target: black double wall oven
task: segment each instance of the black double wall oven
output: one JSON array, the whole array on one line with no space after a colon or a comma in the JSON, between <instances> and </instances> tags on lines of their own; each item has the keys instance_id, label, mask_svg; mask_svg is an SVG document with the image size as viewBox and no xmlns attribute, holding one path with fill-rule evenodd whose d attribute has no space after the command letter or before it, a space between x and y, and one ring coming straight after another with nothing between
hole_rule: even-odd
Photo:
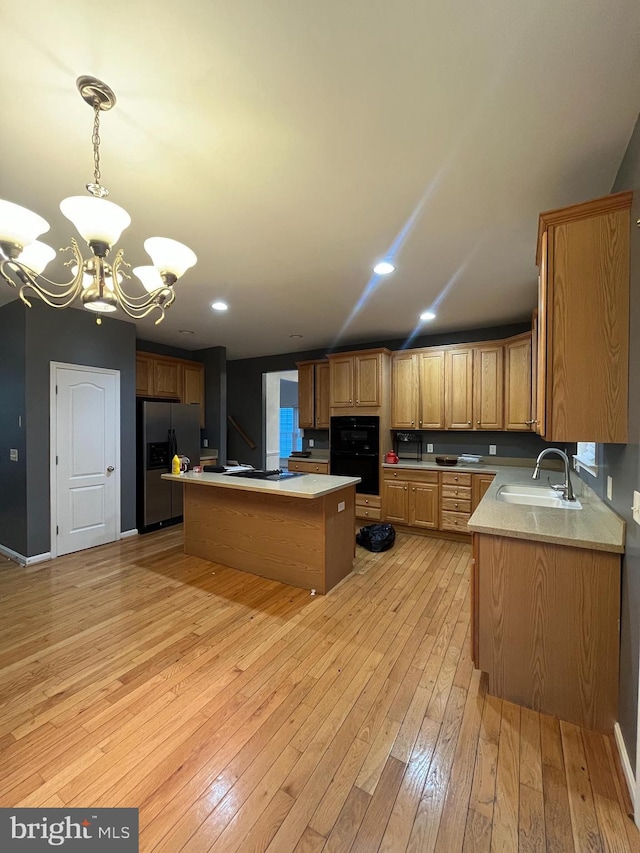
<instances>
[{"instance_id":1,"label":"black double wall oven","mask_svg":"<svg viewBox=\"0 0 640 853\"><path fill-rule=\"evenodd\" d=\"M330 418L330 470L332 475L360 477L362 481L356 487L357 493L378 495L379 491L379 417L370 415L363 416L339 416Z\"/></svg>"}]
</instances>

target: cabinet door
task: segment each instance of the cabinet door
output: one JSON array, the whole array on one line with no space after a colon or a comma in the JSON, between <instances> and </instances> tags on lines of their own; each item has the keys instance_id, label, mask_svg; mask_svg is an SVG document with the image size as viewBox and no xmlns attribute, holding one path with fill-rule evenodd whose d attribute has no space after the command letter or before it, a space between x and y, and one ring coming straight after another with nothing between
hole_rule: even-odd
<instances>
[{"instance_id":1,"label":"cabinet door","mask_svg":"<svg viewBox=\"0 0 640 853\"><path fill-rule=\"evenodd\" d=\"M314 424L314 364L298 364L298 392L299 428L312 428Z\"/></svg>"},{"instance_id":2,"label":"cabinet door","mask_svg":"<svg viewBox=\"0 0 640 853\"><path fill-rule=\"evenodd\" d=\"M356 406L373 407L381 405L381 356L377 354L354 356Z\"/></svg>"},{"instance_id":3,"label":"cabinet door","mask_svg":"<svg viewBox=\"0 0 640 853\"><path fill-rule=\"evenodd\" d=\"M411 483L409 485L411 491L410 508L410 524L417 527L428 528L434 529L438 527L439 513L439 487L437 483L433 484Z\"/></svg>"},{"instance_id":4,"label":"cabinet door","mask_svg":"<svg viewBox=\"0 0 640 853\"><path fill-rule=\"evenodd\" d=\"M409 520L409 511L408 513L409 501L408 484L404 481L385 481L383 484L383 506L384 516L387 521L407 524Z\"/></svg>"},{"instance_id":5,"label":"cabinet door","mask_svg":"<svg viewBox=\"0 0 640 853\"><path fill-rule=\"evenodd\" d=\"M183 365L179 362L160 359L156 358L154 361L154 375L153 379L154 391L154 396L178 399L182 399L182 385Z\"/></svg>"},{"instance_id":6,"label":"cabinet door","mask_svg":"<svg viewBox=\"0 0 640 853\"><path fill-rule=\"evenodd\" d=\"M532 422L531 413L531 367L532 363L531 342L531 334L505 343L505 418L504 429L509 430L530 430Z\"/></svg>"},{"instance_id":7,"label":"cabinet door","mask_svg":"<svg viewBox=\"0 0 640 853\"><path fill-rule=\"evenodd\" d=\"M537 386L538 364L538 311L536 307L532 314L531 351L531 384L530 407L531 431L537 431Z\"/></svg>"},{"instance_id":8,"label":"cabinet door","mask_svg":"<svg viewBox=\"0 0 640 853\"><path fill-rule=\"evenodd\" d=\"M416 429L417 398L418 392L416 370L416 356L412 354L397 354L392 357L392 373L391 377L392 387L391 422L391 429Z\"/></svg>"},{"instance_id":9,"label":"cabinet door","mask_svg":"<svg viewBox=\"0 0 640 853\"><path fill-rule=\"evenodd\" d=\"M420 429L445 429L445 380L445 358L443 350L429 350L417 355L417 369L419 393L418 425Z\"/></svg>"},{"instance_id":10,"label":"cabinet door","mask_svg":"<svg viewBox=\"0 0 640 853\"><path fill-rule=\"evenodd\" d=\"M495 476L494 474L473 474L472 479L472 499L471 512L475 511L482 498L493 481Z\"/></svg>"},{"instance_id":11,"label":"cabinet door","mask_svg":"<svg viewBox=\"0 0 640 853\"><path fill-rule=\"evenodd\" d=\"M136 356L136 396L153 396L153 358L137 353Z\"/></svg>"},{"instance_id":12,"label":"cabinet door","mask_svg":"<svg viewBox=\"0 0 640 853\"><path fill-rule=\"evenodd\" d=\"M474 395L474 428L480 430L502 430L504 422L503 405L503 345L493 345L486 347L478 347L474 349L473 383Z\"/></svg>"},{"instance_id":13,"label":"cabinet door","mask_svg":"<svg viewBox=\"0 0 640 853\"><path fill-rule=\"evenodd\" d=\"M349 356L338 358L332 358L330 361L330 403L331 407L350 407L354 405L353 400L353 357Z\"/></svg>"},{"instance_id":14,"label":"cabinet door","mask_svg":"<svg viewBox=\"0 0 640 853\"><path fill-rule=\"evenodd\" d=\"M459 349L446 350L445 357L445 428L452 429L468 430L472 429L472 403L473 349Z\"/></svg>"},{"instance_id":15,"label":"cabinet door","mask_svg":"<svg viewBox=\"0 0 640 853\"><path fill-rule=\"evenodd\" d=\"M200 415L200 427L204 429L204 365L190 364L183 364L183 390L181 399L182 403L195 404L199 405Z\"/></svg>"},{"instance_id":16,"label":"cabinet door","mask_svg":"<svg viewBox=\"0 0 640 853\"><path fill-rule=\"evenodd\" d=\"M329 362L315 365L315 427L328 429L330 425L329 418L329 393L330 379Z\"/></svg>"}]
</instances>

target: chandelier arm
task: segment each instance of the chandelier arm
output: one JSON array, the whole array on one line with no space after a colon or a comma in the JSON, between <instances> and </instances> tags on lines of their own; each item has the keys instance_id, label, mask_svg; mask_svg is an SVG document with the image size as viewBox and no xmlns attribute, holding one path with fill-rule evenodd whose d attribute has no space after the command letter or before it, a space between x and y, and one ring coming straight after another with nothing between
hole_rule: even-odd
<instances>
[{"instance_id":1,"label":"chandelier arm","mask_svg":"<svg viewBox=\"0 0 640 853\"><path fill-rule=\"evenodd\" d=\"M5 259L0 262L0 271L4 279L13 287L17 287L15 280L8 274L7 269L22 282L20 289L20 297L25 304L31 305L24 295L25 291L31 290L48 304L53 307L68 307L77 297L82 289L82 273L81 269L68 284L62 285L36 273L28 267L17 260ZM40 282L45 282L54 287L63 289L53 292Z\"/></svg>"},{"instance_id":2,"label":"chandelier arm","mask_svg":"<svg viewBox=\"0 0 640 853\"><path fill-rule=\"evenodd\" d=\"M133 319L141 319L147 316L155 310L159 311L161 316L156 321L156 325L161 322L164 318L165 309L164 306L155 302L144 306L138 306L138 307L129 305L120 299L118 305L127 315Z\"/></svg>"},{"instance_id":3,"label":"chandelier arm","mask_svg":"<svg viewBox=\"0 0 640 853\"><path fill-rule=\"evenodd\" d=\"M135 311L143 310L150 306L162 306L165 310L175 301L175 292L172 286L164 286L154 291L138 296L127 293L118 280L121 264L131 267L123 258L123 251L119 249L112 266L112 279L114 291L120 304L128 307ZM122 274L127 278L131 277L122 269Z\"/></svg>"}]
</instances>

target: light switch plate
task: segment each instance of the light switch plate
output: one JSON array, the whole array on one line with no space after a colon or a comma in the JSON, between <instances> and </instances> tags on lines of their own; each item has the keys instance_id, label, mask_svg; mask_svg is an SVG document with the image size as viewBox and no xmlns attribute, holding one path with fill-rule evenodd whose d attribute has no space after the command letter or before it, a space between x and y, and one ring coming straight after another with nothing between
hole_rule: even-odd
<instances>
[{"instance_id":1,"label":"light switch plate","mask_svg":"<svg viewBox=\"0 0 640 853\"><path fill-rule=\"evenodd\" d=\"M606 495L608 500L612 500L613 496L613 479L611 476L607 476L607 480Z\"/></svg>"},{"instance_id":2,"label":"light switch plate","mask_svg":"<svg viewBox=\"0 0 640 853\"><path fill-rule=\"evenodd\" d=\"M496 455L497 450L497 446L495 445L489 445L489 455Z\"/></svg>"},{"instance_id":3,"label":"light switch plate","mask_svg":"<svg viewBox=\"0 0 640 853\"><path fill-rule=\"evenodd\" d=\"M434 446L432 443L428 443L427 446L427 453L431 453L430 454L434 452Z\"/></svg>"},{"instance_id":4,"label":"light switch plate","mask_svg":"<svg viewBox=\"0 0 640 853\"><path fill-rule=\"evenodd\" d=\"M18 449L10 449L10 461L17 462L19 461L18 456Z\"/></svg>"},{"instance_id":5,"label":"light switch plate","mask_svg":"<svg viewBox=\"0 0 640 853\"><path fill-rule=\"evenodd\" d=\"M203 439L203 447L207 448L209 446L208 439L204 438L206 439Z\"/></svg>"},{"instance_id":6,"label":"light switch plate","mask_svg":"<svg viewBox=\"0 0 640 853\"><path fill-rule=\"evenodd\" d=\"M346 505L345 501L340 501L338 504L338 512L341 512L345 510L346 506Z\"/></svg>"},{"instance_id":7,"label":"light switch plate","mask_svg":"<svg viewBox=\"0 0 640 853\"><path fill-rule=\"evenodd\" d=\"M634 521L638 524L640 524L640 492L634 490L633 494L633 498L632 515Z\"/></svg>"},{"instance_id":8,"label":"light switch plate","mask_svg":"<svg viewBox=\"0 0 640 853\"><path fill-rule=\"evenodd\" d=\"M315 447L314 446L314 439L309 439L308 442L308 446L311 448Z\"/></svg>"}]
</instances>

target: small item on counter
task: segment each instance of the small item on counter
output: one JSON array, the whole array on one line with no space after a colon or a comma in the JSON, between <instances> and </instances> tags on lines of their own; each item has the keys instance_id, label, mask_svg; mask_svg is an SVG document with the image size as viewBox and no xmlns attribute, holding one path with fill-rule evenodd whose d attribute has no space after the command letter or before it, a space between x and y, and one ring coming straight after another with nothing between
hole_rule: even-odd
<instances>
[{"instance_id":1,"label":"small item on counter","mask_svg":"<svg viewBox=\"0 0 640 853\"><path fill-rule=\"evenodd\" d=\"M395 452L392 450L387 452L385 456L385 463L390 464L396 464L399 462L399 458Z\"/></svg>"},{"instance_id":2,"label":"small item on counter","mask_svg":"<svg viewBox=\"0 0 640 853\"><path fill-rule=\"evenodd\" d=\"M171 471L172 475L180 475L180 458L177 454L172 458Z\"/></svg>"},{"instance_id":3,"label":"small item on counter","mask_svg":"<svg viewBox=\"0 0 640 853\"><path fill-rule=\"evenodd\" d=\"M458 461L461 464L474 464L481 463L484 458L480 455L464 453L459 456Z\"/></svg>"},{"instance_id":4,"label":"small item on counter","mask_svg":"<svg viewBox=\"0 0 640 853\"><path fill-rule=\"evenodd\" d=\"M306 458L311 456L311 451L309 450L302 450L300 451L291 451L290 456L293 457L299 457Z\"/></svg>"},{"instance_id":5,"label":"small item on counter","mask_svg":"<svg viewBox=\"0 0 640 853\"><path fill-rule=\"evenodd\" d=\"M194 465L192 471L192 473L197 474L199 474L203 472L203 470L202 466L198 465Z\"/></svg>"},{"instance_id":6,"label":"small item on counter","mask_svg":"<svg viewBox=\"0 0 640 853\"><path fill-rule=\"evenodd\" d=\"M458 456L436 456L435 459L436 464L443 466L453 466L457 465L459 460Z\"/></svg>"},{"instance_id":7,"label":"small item on counter","mask_svg":"<svg viewBox=\"0 0 640 853\"><path fill-rule=\"evenodd\" d=\"M180 457L180 473L185 473L187 472L190 461L189 457L182 455Z\"/></svg>"}]
</instances>

